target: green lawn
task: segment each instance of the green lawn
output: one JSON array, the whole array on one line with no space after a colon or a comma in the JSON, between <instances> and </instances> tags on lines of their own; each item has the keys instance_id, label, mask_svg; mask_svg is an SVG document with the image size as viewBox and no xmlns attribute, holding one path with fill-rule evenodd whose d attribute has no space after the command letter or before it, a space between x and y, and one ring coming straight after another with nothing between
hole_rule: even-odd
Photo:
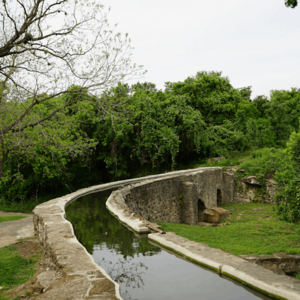
<instances>
[{"instance_id":1,"label":"green lawn","mask_svg":"<svg viewBox=\"0 0 300 300\"><path fill-rule=\"evenodd\" d=\"M22 216L0 216L0 222L11 221L18 220L26 217Z\"/></svg>"},{"instance_id":2,"label":"green lawn","mask_svg":"<svg viewBox=\"0 0 300 300\"><path fill-rule=\"evenodd\" d=\"M5 300L10 298L3 294L3 291L11 289L17 286L26 282L32 278L36 271L35 268L35 263L41 258L41 254L35 254L31 256L27 259L21 257L21 255L17 252L17 248L13 245L9 245L0 249L0 286L4 288L0 290L0 300Z\"/></svg>"},{"instance_id":3,"label":"green lawn","mask_svg":"<svg viewBox=\"0 0 300 300\"><path fill-rule=\"evenodd\" d=\"M220 224L225 223L230 224L220 227L211 227L193 226L181 224L175 224L158 222L165 230L174 232L178 235L197 242L205 243L211 247L220 249L236 255L251 254L272 254L275 252L285 252L288 254L300 254L300 225L280 221L277 216L273 205L258 203L253 203L241 204L234 203L221 206L232 213L231 217L221 220Z\"/></svg>"}]
</instances>

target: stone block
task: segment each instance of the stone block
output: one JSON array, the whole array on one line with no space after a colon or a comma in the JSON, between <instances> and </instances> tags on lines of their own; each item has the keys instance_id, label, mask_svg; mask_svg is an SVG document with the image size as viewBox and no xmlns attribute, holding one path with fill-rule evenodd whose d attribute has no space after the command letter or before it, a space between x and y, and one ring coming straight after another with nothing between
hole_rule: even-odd
<instances>
[{"instance_id":1,"label":"stone block","mask_svg":"<svg viewBox=\"0 0 300 300\"><path fill-rule=\"evenodd\" d=\"M219 218L221 221L221 219L229 217L231 213L229 213L231 212L223 208L219 207L215 207L210 210L212 210L218 213L219 214Z\"/></svg>"},{"instance_id":2,"label":"stone block","mask_svg":"<svg viewBox=\"0 0 300 300\"><path fill-rule=\"evenodd\" d=\"M219 214L215 211L211 209L206 209L204 212L204 222L211 223L217 223L220 219L220 218Z\"/></svg>"}]
</instances>

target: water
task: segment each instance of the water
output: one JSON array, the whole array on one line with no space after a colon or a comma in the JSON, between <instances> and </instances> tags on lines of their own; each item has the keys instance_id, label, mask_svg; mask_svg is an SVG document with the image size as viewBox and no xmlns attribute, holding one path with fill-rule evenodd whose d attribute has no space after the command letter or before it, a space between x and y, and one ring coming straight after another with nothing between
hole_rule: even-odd
<instances>
[{"instance_id":1,"label":"water","mask_svg":"<svg viewBox=\"0 0 300 300\"><path fill-rule=\"evenodd\" d=\"M271 299L226 278L222 278L216 273L187 261L171 252L167 251L148 241L147 237L139 237L122 225L116 218L112 216L106 208L105 203L111 192L111 190L83 197L66 207L67 219L73 224L76 236L95 260L114 280L120 284L122 297L126 300L175 300L190 299L213 300L222 298L222 300L234 300Z\"/></svg>"}]
</instances>

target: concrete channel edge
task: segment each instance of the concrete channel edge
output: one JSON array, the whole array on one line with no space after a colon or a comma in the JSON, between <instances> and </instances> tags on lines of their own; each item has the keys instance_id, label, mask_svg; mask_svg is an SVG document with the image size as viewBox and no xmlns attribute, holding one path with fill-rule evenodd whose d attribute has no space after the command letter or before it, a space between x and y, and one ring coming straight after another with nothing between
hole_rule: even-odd
<instances>
[{"instance_id":1,"label":"concrete channel edge","mask_svg":"<svg viewBox=\"0 0 300 300\"><path fill-rule=\"evenodd\" d=\"M286 276L276 274L271 271L260 266L249 262L232 254L224 252L219 249L215 249L203 244L194 242L178 236L174 233L166 232L168 234L152 233L147 236L151 241L180 255L195 263L211 269L223 275L231 278L259 292L275 299L286 300L300 300L300 281ZM122 193L122 189L112 193L108 199L106 205L110 212L124 224L137 233L143 233L149 230L145 225L145 220L141 219L127 208ZM198 249L192 252L189 247ZM141 184L147 184L146 180Z\"/></svg>"},{"instance_id":2,"label":"concrete channel edge","mask_svg":"<svg viewBox=\"0 0 300 300\"><path fill-rule=\"evenodd\" d=\"M124 180L95 186L79 190L73 193L49 201L41 204L36 207L33 212L34 230L43 247L46 264L45 269L45 273L50 272L55 272L55 279L50 286L45 287L42 294L39 295L39 299L47 300L54 299L69 299L69 298L81 300L96 299L101 299L122 300L119 284L112 280L108 274L95 262L93 258L79 242L74 234L74 229L71 223L66 218L65 207L69 204L86 195L124 186L144 181L182 174L187 174L199 170L212 169L210 168L199 168L190 170L178 171L164 174L154 175L133 179ZM131 227L133 220L121 218L122 223L133 229L138 228L137 233L145 232L145 228L141 227L139 222L135 222ZM115 213L112 207L110 211L119 217L120 212Z\"/></svg>"},{"instance_id":3,"label":"concrete channel edge","mask_svg":"<svg viewBox=\"0 0 300 300\"><path fill-rule=\"evenodd\" d=\"M119 284L113 281L105 271L95 262L93 258L79 242L75 236L72 224L66 220L65 207L69 204L86 195L124 186L155 179L177 175L186 174L213 168L201 168L144 177L103 184L79 190L71 194L51 200L38 206L34 209L34 225L35 231L43 247L49 270L56 271L56 280L51 287L45 288L44 293L40 295L39 299L67 299L73 295L75 299L103 299L122 300ZM193 242L168 232L167 234L152 233L148 236L150 240L194 262L209 268L244 284L260 292L277 299L300 300L300 284L290 281L284 276L278 275L260 266L252 264L240 258L217 249L211 248L204 244ZM108 199L106 205L110 212L124 224L137 233L144 233L149 232L144 221L137 218L133 212L125 212L113 200L122 196L121 192L117 190ZM67 293L66 298L63 293Z\"/></svg>"},{"instance_id":4,"label":"concrete channel edge","mask_svg":"<svg viewBox=\"0 0 300 300\"><path fill-rule=\"evenodd\" d=\"M231 278L238 282L272 298L282 300L299 300L300 298L299 290L300 284L295 292L288 289L282 287L277 287L271 284L258 279L229 265L223 265L213 260L194 253L185 248L180 245L170 242L165 236L160 234L155 233L148 235L149 240L162 247L172 251L190 261L212 270L220 274ZM263 267L255 265L255 267L257 266L258 272L261 271L265 273L269 273L270 277L277 277L278 283L282 280L282 276L275 274L268 270L263 268ZM211 251L220 249L214 249L207 246L205 247ZM222 252L226 255L228 253ZM253 265L249 265L251 268ZM239 259L238 257L235 258Z\"/></svg>"}]
</instances>

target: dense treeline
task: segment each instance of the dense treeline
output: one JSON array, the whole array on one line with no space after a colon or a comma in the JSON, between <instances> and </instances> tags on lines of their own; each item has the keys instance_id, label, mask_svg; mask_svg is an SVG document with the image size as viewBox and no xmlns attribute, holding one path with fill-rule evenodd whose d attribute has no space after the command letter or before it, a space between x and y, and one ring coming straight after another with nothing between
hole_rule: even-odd
<instances>
[{"instance_id":1,"label":"dense treeline","mask_svg":"<svg viewBox=\"0 0 300 300\"><path fill-rule=\"evenodd\" d=\"M79 188L108 181L136 176L146 170L153 172L173 169L192 160L218 156L225 156L229 153L239 152L251 148L261 148L265 147L284 148L291 135L289 158L299 160L298 151L300 104L300 90L294 89L287 91L272 91L269 100L264 96L259 96L252 100L250 87L238 89L231 85L229 79L216 72L198 72L195 77L190 77L182 82L167 82L164 91L157 90L153 83L140 83L133 85L121 84L104 92L100 98L90 96L86 93L79 97L76 93L60 96L42 104L32 111L32 120L41 118L55 107L62 107L72 97L77 100L73 105L59 112L50 119L36 127L25 129L17 140L15 135L5 141L3 146L4 152L3 175L0 182L0 194L3 201L17 201L33 198L47 193L73 191ZM15 105L10 108L12 113L19 108Z\"/></svg>"}]
</instances>

